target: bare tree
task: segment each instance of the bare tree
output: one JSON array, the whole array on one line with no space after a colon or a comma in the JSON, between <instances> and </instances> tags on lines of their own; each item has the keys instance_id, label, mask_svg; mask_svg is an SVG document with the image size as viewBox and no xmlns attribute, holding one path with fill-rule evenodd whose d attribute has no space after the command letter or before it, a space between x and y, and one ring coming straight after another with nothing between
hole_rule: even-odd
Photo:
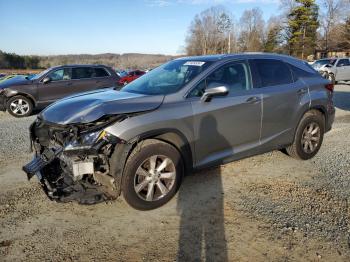
<instances>
[{"instance_id":1,"label":"bare tree","mask_svg":"<svg viewBox=\"0 0 350 262\"><path fill-rule=\"evenodd\" d=\"M338 38L340 34L339 29L340 29L339 24L344 22L346 17L350 12L350 0L322 0L323 11L321 14L321 32L323 39L324 44L322 45L327 52L331 48L336 48L336 43L340 41Z\"/></svg>"},{"instance_id":2,"label":"bare tree","mask_svg":"<svg viewBox=\"0 0 350 262\"><path fill-rule=\"evenodd\" d=\"M231 52L232 43L234 40L234 25L232 16L225 8L218 6L210 8L204 11L198 15L196 15L189 28L189 31L186 40L186 50L189 55L202 55Z\"/></svg>"},{"instance_id":3,"label":"bare tree","mask_svg":"<svg viewBox=\"0 0 350 262\"><path fill-rule=\"evenodd\" d=\"M262 51L263 49L264 37L265 23L262 17L262 12L260 8L254 8L249 10L244 11L240 20L240 32L238 42L239 48L240 46L240 51Z\"/></svg>"}]
</instances>

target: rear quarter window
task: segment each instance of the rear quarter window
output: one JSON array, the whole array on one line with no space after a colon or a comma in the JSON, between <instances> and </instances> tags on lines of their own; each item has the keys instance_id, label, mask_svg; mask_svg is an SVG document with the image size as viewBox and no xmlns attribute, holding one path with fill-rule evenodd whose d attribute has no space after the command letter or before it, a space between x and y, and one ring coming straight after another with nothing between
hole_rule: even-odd
<instances>
[{"instance_id":1,"label":"rear quarter window","mask_svg":"<svg viewBox=\"0 0 350 262\"><path fill-rule=\"evenodd\" d=\"M109 73L105 70L107 69L101 68L94 68L94 77L108 77L109 75Z\"/></svg>"},{"instance_id":2,"label":"rear quarter window","mask_svg":"<svg viewBox=\"0 0 350 262\"><path fill-rule=\"evenodd\" d=\"M295 80L297 80L301 78L307 78L320 76L318 72L313 70L311 70L315 72L310 72L302 69L296 66L289 64L289 66L291 69Z\"/></svg>"}]
</instances>

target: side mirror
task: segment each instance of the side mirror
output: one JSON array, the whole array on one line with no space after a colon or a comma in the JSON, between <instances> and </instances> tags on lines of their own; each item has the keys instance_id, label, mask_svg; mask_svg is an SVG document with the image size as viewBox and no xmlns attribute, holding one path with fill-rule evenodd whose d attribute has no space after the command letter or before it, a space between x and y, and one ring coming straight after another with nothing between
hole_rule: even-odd
<instances>
[{"instance_id":1,"label":"side mirror","mask_svg":"<svg viewBox=\"0 0 350 262\"><path fill-rule=\"evenodd\" d=\"M51 82L51 78L50 77L46 77L42 80L43 84L47 84L47 83Z\"/></svg>"},{"instance_id":2,"label":"side mirror","mask_svg":"<svg viewBox=\"0 0 350 262\"><path fill-rule=\"evenodd\" d=\"M219 96L226 96L229 92L229 88L226 86L222 84L218 83L212 83L204 92L204 93L201 98L201 101L206 102L210 101L212 97Z\"/></svg>"}]
</instances>

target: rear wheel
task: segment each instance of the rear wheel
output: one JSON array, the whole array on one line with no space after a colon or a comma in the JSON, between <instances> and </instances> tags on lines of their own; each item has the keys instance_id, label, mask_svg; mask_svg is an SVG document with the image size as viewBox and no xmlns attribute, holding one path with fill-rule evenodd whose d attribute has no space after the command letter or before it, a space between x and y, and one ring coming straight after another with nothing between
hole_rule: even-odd
<instances>
[{"instance_id":1,"label":"rear wheel","mask_svg":"<svg viewBox=\"0 0 350 262\"><path fill-rule=\"evenodd\" d=\"M137 147L131 154L128 159L126 164L122 188L123 195L128 204L137 209L142 210L149 210L157 208L168 202L176 193L181 183L184 171L183 162L180 154L177 149L170 145L161 141L155 140L147 140L142 143L141 148Z\"/></svg>"},{"instance_id":2,"label":"rear wheel","mask_svg":"<svg viewBox=\"0 0 350 262\"><path fill-rule=\"evenodd\" d=\"M299 124L297 128L293 144L286 148L287 153L291 156L298 159L306 160L311 158L315 156L319 150L323 141L324 132L325 128L325 121L324 117L320 112L315 110L311 110L304 115Z\"/></svg>"},{"instance_id":3,"label":"rear wheel","mask_svg":"<svg viewBox=\"0 0 350 262\"><path fill-rule=\"evenodd\" d=\"M15 96L11 98L10 98L7 103L7 111L12 115L16 117L25 117L31 115L33 109L33 105L32 101L28 98L24 96Z\"/></svg>"}]
</instances>

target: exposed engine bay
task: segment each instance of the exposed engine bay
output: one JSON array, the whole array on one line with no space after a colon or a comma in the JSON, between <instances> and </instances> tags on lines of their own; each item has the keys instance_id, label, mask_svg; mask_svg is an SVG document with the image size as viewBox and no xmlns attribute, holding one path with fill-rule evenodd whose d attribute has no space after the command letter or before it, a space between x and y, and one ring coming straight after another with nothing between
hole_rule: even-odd
<instances>
[{"instance_id":1,"label":"exposed engine bay","mask_svg":"<svg viewBox=\"0 0 350 262\"><path fill-rule=\"evenodd\" d=\"M119 115L115 116L105 117L103 119L87 124L61 125L45 122L39 118L30 126L31 142L31 147L35 152L35 158L23 168L30 180L35 174L38 178L45 192L50 199L63 202L77 201L82 204L92 204L116 198L119 196L115 179L111 171L110 158L117 145L125 142L114 136L106 132L104 128L116 122L122 121L129 116L126 115Z\"/></svg>"}]
</instances>

